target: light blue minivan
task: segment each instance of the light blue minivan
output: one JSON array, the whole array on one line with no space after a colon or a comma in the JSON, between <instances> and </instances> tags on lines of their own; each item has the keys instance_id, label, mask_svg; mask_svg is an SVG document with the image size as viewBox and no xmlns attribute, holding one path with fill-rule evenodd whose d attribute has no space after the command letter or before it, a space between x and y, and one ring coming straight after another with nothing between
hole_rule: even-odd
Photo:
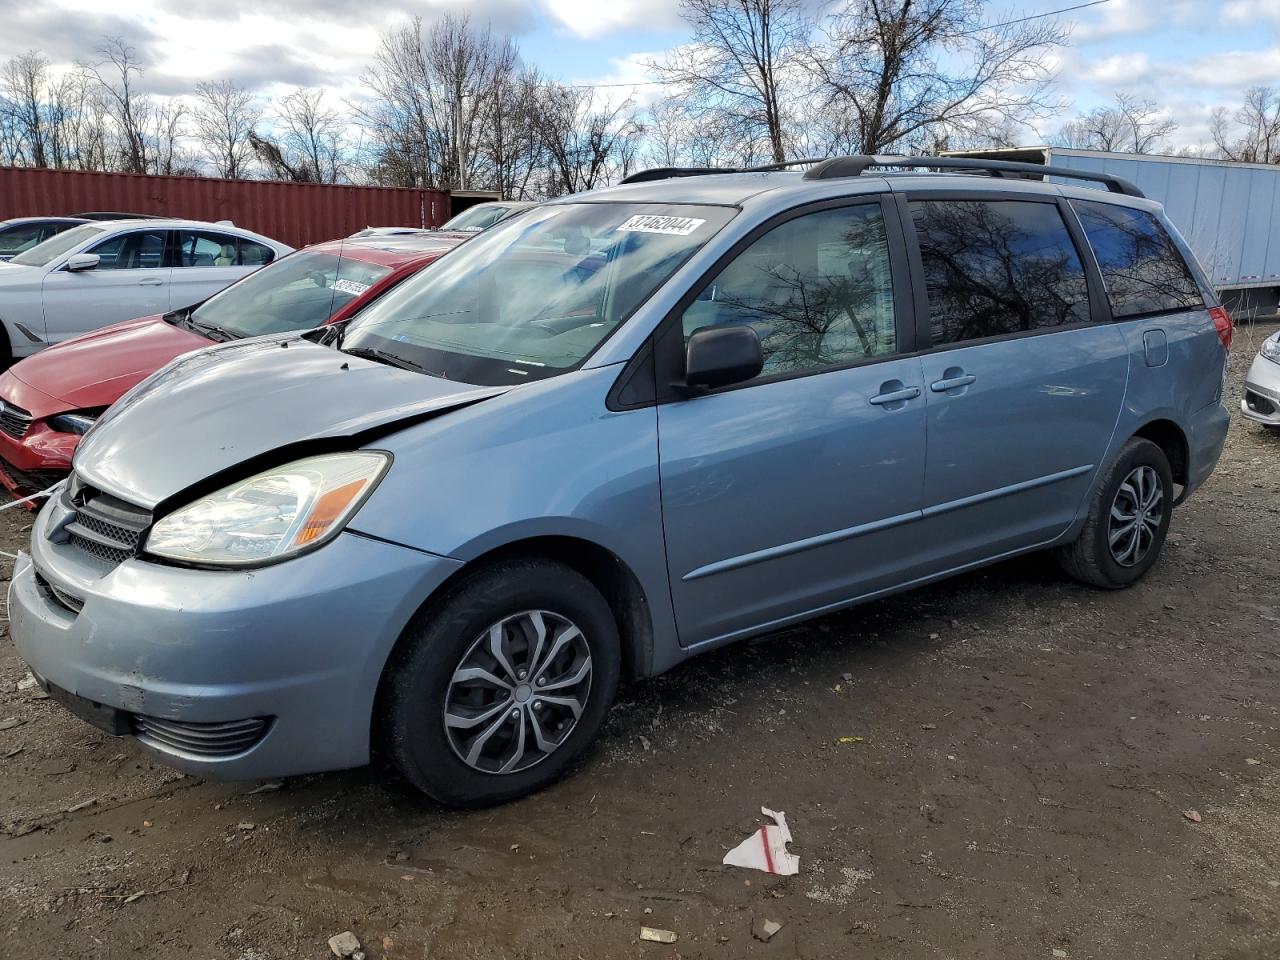
<instances>
[{"instance_id":1,"label":"light blue minivan","mask_svg":"<svg viewBox=\"0 0 1280 960\"><path fill-rule=\"evenodd\" d=\"M622 676L649 676L716 646L1030 551L1055 550L1068 574L1106 589L1130 586L1157 561L1173 511L1214 469L1229 425L1221 394L1232 322L1161 208L1119 178L1054 169L1069 185L1040 181L1041 168L974 160L844 156L792 171L649 170L626 184L545 204L487 230L381 299L337 332L224 344L177 360L122 398L83 440L70 479L42 508L12 584L10 617L17 648L47 691L86 720L194 773L247 779L349 767L383 754L419 789L450 805L490 804L529 793L563 773L599 732Z\"/></svg>"}]
</instances>

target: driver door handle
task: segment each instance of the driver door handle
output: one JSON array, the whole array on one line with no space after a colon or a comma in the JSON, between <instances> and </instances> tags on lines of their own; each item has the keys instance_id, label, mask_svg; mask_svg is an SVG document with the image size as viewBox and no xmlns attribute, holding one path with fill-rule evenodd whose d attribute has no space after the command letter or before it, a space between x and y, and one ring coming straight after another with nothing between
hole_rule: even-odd
<instances>
[{"instance_id":1,"label":"driver door handle","mask_svg":"<svg viewBox=\"0 0 1280 960\"><path fill-rule=\"evenodd\" d=\"M870 398L868 402L874 405L882 405L914 399L920 396L921 388L912 386L876 395Z\"/></svg>"},{"instance_id":2,"label":"driver door handle","mask_svg":"<svg viewBox=\"0 0 1280 960\"><path fill-rule=\"evenodd\" d=\"M158 278L146 278L138 281L138 285L147 286L158 286L163 284L163 279L156 277Z\"/></svg>"}]
</instances>

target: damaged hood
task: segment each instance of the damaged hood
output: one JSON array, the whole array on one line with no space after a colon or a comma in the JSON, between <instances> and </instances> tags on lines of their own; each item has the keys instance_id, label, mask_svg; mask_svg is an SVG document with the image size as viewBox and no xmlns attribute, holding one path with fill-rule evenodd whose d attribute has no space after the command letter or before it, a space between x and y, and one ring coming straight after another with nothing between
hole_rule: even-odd
<instances>
[{"instance_id":1,"label":"damaged hood","mask_svg":"<svg viewBox=\"0 0 1280 960\"><path fill-rule=\"evenodd\" d=\"M347 437L454 408L506 392L511 387L481 387L453 382L354 357L298 338L273 338L226 344L180 358L128 393L103 416L81 443L73 460L76 473L91 485L149 509L190 486L234 466L284 446L317 439Z\"/></svg>"}]
</instances>

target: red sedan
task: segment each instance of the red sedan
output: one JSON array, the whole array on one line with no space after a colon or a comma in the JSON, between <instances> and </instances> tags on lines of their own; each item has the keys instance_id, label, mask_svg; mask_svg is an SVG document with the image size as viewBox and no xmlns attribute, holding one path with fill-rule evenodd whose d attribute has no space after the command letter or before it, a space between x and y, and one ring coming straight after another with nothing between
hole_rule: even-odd
<instances>
[{"instance_id":1,"label":"red sedan","mask_svg":"<svg viewBox=\"0 0 1280 960\"><path fill-rule=\"evenodd\" d=\"M41 491L68 474L77 444L99 415L126 391L177 356L217 342L310 328L347 319L392 287L460 243L462 237L411 235L324 242L295 252L242 279L199 305L160 316L149 316L102 328L30 356L0 375L0 483L18 497Z\"/></svg>"}]
</instances>

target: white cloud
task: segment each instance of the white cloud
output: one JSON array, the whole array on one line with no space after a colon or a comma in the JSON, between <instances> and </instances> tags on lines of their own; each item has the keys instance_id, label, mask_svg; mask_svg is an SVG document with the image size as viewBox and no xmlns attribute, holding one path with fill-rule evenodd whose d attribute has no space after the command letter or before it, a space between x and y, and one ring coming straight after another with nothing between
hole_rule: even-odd
<instances>
[{"instance_id":1,"label":"white cloud","mask_svg":"<svg viewBox=\"0 0 1280 960\"><path fill-rule=\"evenodd\" d=\"M1280 75L1280 44L1265 50L1237 51L1218 53L1198 57L1186 64L1173 65L1169 68L1173 77L1193 87L1228 88L1240 89L1255 85L1275 84Z\"/></svg>"},{"instance_id":2,"label":"white cloud","mask_svg":"<svg viewBox=\"0 0 1280 960\"><path fill-rule=\"evenodd\" d=\"M1074 14L1066 14L1067 19L1074 19L1077 25L1072 31L1072 42L1086 45L1119 37L1145 33L1177 25L1189 25L1209 19L1218 0L1108 0L1104 5Z\"/></svg>"},{"instance_id":3,"label":"white cloud","mask_svg":"<svg viewBox=\"0 0 1280 960\"><path fill-rule=\"evenodd\" d=\"M546 0L547 10L570 32L584 38L593 38L621 29L673 29L681 26L677 0Z\"/></svg>"},{"instance_id":4,"label":"white cloud","mask_svg":"<svg viewBox=\"0 0 1280 960\"><path fill-rule=\"evenodd\" d=\"M1273 0L1230 0L1222 5L1221 12L1222 23L1230 27L1250 27L1269 20L1280 25L1280 4Z\"/></svg>"}]
</instances>

